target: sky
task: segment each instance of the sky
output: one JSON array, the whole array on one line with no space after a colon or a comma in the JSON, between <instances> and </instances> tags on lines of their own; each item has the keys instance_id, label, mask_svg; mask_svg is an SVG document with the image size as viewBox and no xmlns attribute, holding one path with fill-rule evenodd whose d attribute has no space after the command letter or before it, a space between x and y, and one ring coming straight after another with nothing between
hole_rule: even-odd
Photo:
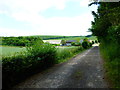
<instances>
[{"instance_id":1,"label":"sky","mask_svg":"<svg viewBox=\"0 0 120 90\"><path fill-rule=\"evenodd\" d=\"M91 11L95 11L97 10L97 6L95 5L90 6L92 7L88 7L88 5L90 2L90 0L0 0L0 36L19 36L38 35L58 35L73 36L90 35L91 33L92 32L88 32L88 28L92 27L91 26L91 21L95 20L94 19L91 13Z\"/></svg>"}]
</instances>

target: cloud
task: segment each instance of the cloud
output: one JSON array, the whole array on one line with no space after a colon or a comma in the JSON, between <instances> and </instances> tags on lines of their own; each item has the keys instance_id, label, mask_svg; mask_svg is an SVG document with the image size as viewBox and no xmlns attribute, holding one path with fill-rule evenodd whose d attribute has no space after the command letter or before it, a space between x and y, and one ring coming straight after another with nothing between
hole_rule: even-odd
<instances>
[{"instance_id":1,"label":"cloud","mask_svg":"<svg viewBox=\"0 0 120 90\"><path fill-rule=\"evenodd\" d=\"M18 12L23 11L31 13L37 13L45 10L51 7L55 7L57 9L64 9L65 7L65 3L68 1L66 0L0 0L0 11L4 11L2 12L7 11L10 13L14 13Z\"/></svg>"},{"instance_id":2,"label":"cloud","mask_svg":"<svg viewBox=\"0 0 120 90\"><path fill-rule=\"evenodd\" d=\"M15 36L24 35L22 36L27 35L87 35L92 33L87 32L91 25L91 22L90 21L94 20L93 19L91 14L89 13L85 13L79 16L71 17L58 17L46 18L42 19L42 21L35 19L38 21L33 21L37 23L31 24L30 23L30 27L34 29L29 31L24 30L3 28L0 28L0 31L1 29L3 33L1 33L2 35L9 36Z\"/></svg>"},{"instance_id":3,"label":"cloud","mask_svg":"<svg viewBox=\"0 0 120 90\"><path fill-rule=\"evenodd\" d=\"M89 0L80 0L80 6L83 7L87 7L88 5L91 1Z\"/></svg>"},{"instance_id":4,"label":"cloud","mask_svg":"<svg viewBox=\"0 0 120 90\"><path fill-rule=\"evenodd\" d=\"M37 32L44 35L45 34L51 35L49 34L56 35L54 34L61 35L84 35L90 34L92 33L85 32L89 30L87 29L91 27L91 22L89 22L93 20L93 19L92 15L89 13L85 13L79 16L71 17L67 18L69 17L56 17L45 19L44 23L41 23L41 26L39 26L36 28L36 32Z\"/></svg>"},{"instance_id":5,"label":"cloud","mask_svg":"<svg viewBox=\"0 0 120 90\"><path fill-rule=\"evenodd\" d=\"M86 32L91 25L91 22L89 22L93 20L92 14L91 16L90 12L84 13L79 16L71 17L59 17L45 18L44 16L40 15L40 12L44 11L50 8L55 8L59 10L63 10L66 6L66 2L70 1L74 1L80 3L80 6L84 7L88 4L88 0L0 0L0 14L5 14L9 16L18 21L26 22L30 23L27 25L33 29L34 30L30 30L29 32L25 30L14 29L10 28L0 28L2 31L1 35L9 36L30 35L41 35L39 34L46 35L86 35L91 33Z\"/></svg>"},{"instance_id":6,"label":"cloud","mask_svg":"<svg viewBox=\"0 0 120 90\"><path fill-rule=\"evenodd\" d=\"M24 32L18 29L13 29L9 28L5 27L7 28L1 28L0 26L0 31L3 31L1 32L0 32L0 36L22 36L31 35L35 33L33 32L29 32L24 30Z\"/></svg>"},{"instance_id":7,"label":"cloud","mask_svg":"<svg viewBox=\"0 0 120 90\"><path fill-rule=\"evenodd\" d=\"M44 16L41 16L39 13L43 11L47 10L47 9L52 7L57 9L60 10L64 9L65 7L65 3L69 0L0 0L0 14L5 14L19 21L21 21L33 23L34 21L34 24L37 20L40 21L45 18L42 17Z\"/></svg>"}]
</instances>

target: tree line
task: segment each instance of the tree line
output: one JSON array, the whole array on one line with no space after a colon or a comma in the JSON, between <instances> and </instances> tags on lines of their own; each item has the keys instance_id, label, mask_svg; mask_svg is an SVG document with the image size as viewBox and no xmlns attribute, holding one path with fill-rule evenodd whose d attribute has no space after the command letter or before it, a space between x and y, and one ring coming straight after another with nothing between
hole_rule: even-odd
<instances>
[{"instance_id":1,"label":"tree line","mask_svg":"<svg viewBox=\"0 0 120 90\"><path fill-rule=\"evenodd\" d=\"M21 37L2 37L2 43L0 44L4 45L15 46L21 46L32 45L35 41L39 40L39 41L43 42L41 38L40 37L28 36L30 37L25 37L19 36Z\"/></svg>"},{"instance_id":2,"label":"tree line","mask_svg":"<svg viewBox=\"0 0 120 90\"><path fill-rule=\"evenodd\" d=\"M119 85L120 80L118 79L120 74L120 71L118 71L120 68L120 62L119 64L120 58L120 2L101 2L101 0L98 2L94 2L88 5L90 6L94 4L98 5L98 7L97 12L93 11L92 10L92 14L94 17L94 21L91 22L92 26L89 30L92 31L93 35L97 36L99 41L100 41L100 48L102 56L105 58L105 66L107 71L106 73L114 88L115 86L116 88L120 87L120 83Z\"/></svg>"}]
</instances>

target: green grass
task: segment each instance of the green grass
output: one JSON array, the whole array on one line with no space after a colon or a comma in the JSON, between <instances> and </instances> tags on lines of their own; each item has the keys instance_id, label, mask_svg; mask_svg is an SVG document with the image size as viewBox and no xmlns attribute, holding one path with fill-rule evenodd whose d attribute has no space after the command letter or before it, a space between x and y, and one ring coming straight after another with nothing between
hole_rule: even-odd
<instances>
[{"instance_id":1,"label":"green grass","mask_svg":"<svg viewBox=\"0 0 120 90\"><path fill-rule=\"evenodd\" d=\"M78 36L80 37L69 37L65 38L53 39L48 39L51 40L63 40L61 39L68 40L79 40L87 38L91 40L97 40L96 36L87 37L83 36Z\"/></svg>"},{"instance_id":2,"label":"green grass","mask_svg":"<svg viewBox=\"0 0 120 90\"><path fill-rule=\"evenodd\" d=\"M96 40L98 39L94 36L90 37L88 37L82 36L84 37L79 37L67 38L64 40L79 40L87 38L91 40Z\"/></svg>"},{"instance_id":3,"label":"green grass","mask_svg":"<svg viewBox=\"0 0 120 90\"><path fill-rule=\"evenodd\" d=\"M22 51L25 51L25 47L20 47L8 46L0 46L0 56L9 56Z\"/></svg>"},{"instance_id":4,"label":"green grass","mask_svg":"<svg viewBox=\"0 0 120 90\"><path fill-rule=\"evenodd\" d=\"M106 70L106 75L108 79L108 80L110 83L111 84L110 87L115 88L120 88L120 79L119 78L120 74L120 70L119 72L120 68L120 62L119 64L120 60L120 56L119 45L111 43L107 44L109 43L102 43L100 46L101 53L104 59L104 62L105 60L104 66Z\"/></svg>"},{"instance_id":5,"label":"green grass","mask_svg":"<svg viewBox=\"0 0 120 90\"><path fill-rule=\"evenodd\" d=\"M57 49L57 53L56 57L57 55L56 59L57 58L56 62L57 64L60 63L67 61L71 58L78 54L79 53L85 50L81 47L77 47L73 46L71 47L60 47Z\"/></svg>"}]
</instances>

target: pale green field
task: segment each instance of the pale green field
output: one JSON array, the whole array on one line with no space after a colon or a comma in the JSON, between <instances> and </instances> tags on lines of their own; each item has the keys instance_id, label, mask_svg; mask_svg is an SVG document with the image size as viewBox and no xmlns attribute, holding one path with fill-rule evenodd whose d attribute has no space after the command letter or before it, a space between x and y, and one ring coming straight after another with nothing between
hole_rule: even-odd
<instances>
[{"instance_id":1,"label":"pale green field","mask_svg":"<svg viewBox=\"0 0 120 90\"><path fill-rule=\"evenodd\" d=\"M0 56L10 56L15 54L26 50L26 48L25 47L21 47L9 46L0 46ZM76 48L74 46L70 47L67 47L63 46L65 47L61 46L63 47L60 46L56 48L60 48L58 50L68 49L72 48Z\"/></svg>"},{"instance_id":2,"label":"pale green field","mask_svg":"<svg viewBox=\"0 0 120 90\"><path fill-rule=\"evenodd\" d=\"M0 56L9 56L22 51L25 51L25 47L20 47L8 46L0 46Z\"/></svg>"},{"instance_id":3,"label":"pale green field","mask_svg":"<svg viewBox=\"0 0 120 90\"><path fill-rule=\"evenodd\" d=\"M48 39L51 40L63 40L61 39L66 40L78 40L79 42L79 40L87 38L91 40L97 40L97 37L96 36L88 37L82 36L84 37L75 37L67 38L55 39Z\"/></svg>"}]
</instances>

